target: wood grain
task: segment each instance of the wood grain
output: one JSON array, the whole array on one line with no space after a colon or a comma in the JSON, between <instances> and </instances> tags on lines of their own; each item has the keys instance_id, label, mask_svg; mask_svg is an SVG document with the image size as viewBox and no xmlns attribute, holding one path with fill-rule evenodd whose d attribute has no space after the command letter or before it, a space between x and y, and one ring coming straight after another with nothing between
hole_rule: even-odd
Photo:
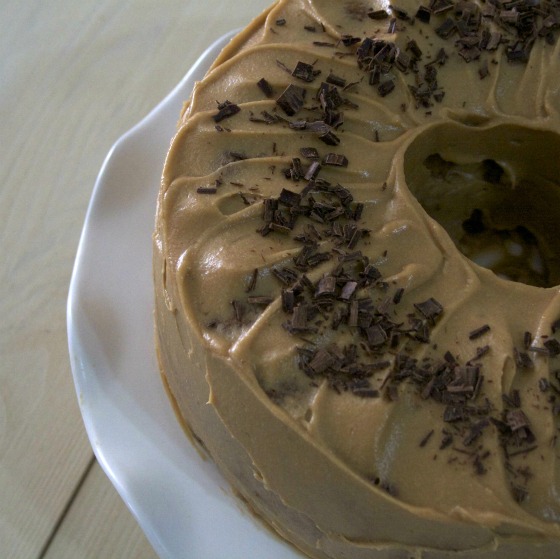
<instances>
[{"instance_id":1,"label":"wood grain","mask_svg":"<svg viewBox=\"0 0 560 559\"><path fill-rule=\"evenodd\" d=\"M157 559L157 556L136 522L112 486L96 461L92 467L76 498L71 505L63 523L45 552L43 559L74 559L78 557L85 559L116 558ZM95 502L95 509L90 505Z\"/></svg>"},{"instance_id":2,"label":"wood grain","mask_svg":"<svg viewBox=\"0 0 560 559\"><path fill-rule=\"evenodd\" d=\"M259 8L251 3L218 2L134 0L52 0L48 2L3 0L0 22L0 158L0 418L0 544L2 557L22 559L48 557L155 557L132 517L97 465L88 471L93 455L83 428L68 362L65 309L72 267L87 206L99 168L114 141L145 115L178 81L207 45L230 29L246 24Z\"/></svg>"}]
</instances>

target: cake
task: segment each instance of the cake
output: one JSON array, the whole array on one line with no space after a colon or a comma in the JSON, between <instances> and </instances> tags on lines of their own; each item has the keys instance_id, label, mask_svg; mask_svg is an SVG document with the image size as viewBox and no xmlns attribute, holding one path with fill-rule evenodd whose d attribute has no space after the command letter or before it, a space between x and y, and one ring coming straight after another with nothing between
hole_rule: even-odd
<instances>
[{"instance_id":1,"label":"cake","mask_svg":"<svg viewBox=\"0 0 560 559\"><path fill-rule=\"evenodd\" d=\"M560 54L559 49L560 3L555 0L399 0L398 4L375 1L279 0L228 44L185 104L164 167L157 207L154 252L156 342L163 380L180 419L254 513L307 556L318 559L556 558L560 556L560 493L557 437L560 413L560 160Z\"/></svg>"}]
</instances>

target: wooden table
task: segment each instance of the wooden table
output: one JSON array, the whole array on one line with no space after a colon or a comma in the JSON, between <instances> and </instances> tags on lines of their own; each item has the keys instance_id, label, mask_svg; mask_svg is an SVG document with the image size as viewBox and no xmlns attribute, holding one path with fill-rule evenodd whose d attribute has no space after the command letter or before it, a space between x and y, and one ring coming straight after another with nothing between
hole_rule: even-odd
<instances>
[{"instance_id":1,"label":"wooden table","mask_svg":"<svg viewBox=\"0 0 560 559\"><path fill-rule=\"evenodd\" d=\"M96 176L110 146L167 94L206 47L223 33L246 24L268 1L126 0L0 0L0 177L0 556L4 558L155 558L154 551L96 461L83 426L70 371L66 335L66 304L69 282L82 226Z\"/></svg>"}]
</instances>

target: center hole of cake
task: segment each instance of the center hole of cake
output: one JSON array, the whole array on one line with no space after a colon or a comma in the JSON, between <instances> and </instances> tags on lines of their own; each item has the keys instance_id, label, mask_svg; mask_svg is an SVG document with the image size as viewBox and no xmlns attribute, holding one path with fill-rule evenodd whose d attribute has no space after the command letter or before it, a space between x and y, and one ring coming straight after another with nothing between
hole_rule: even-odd
<instances>
[{"instance_id":1,"label":"center hole of cake","mask_svg":"<svg viewBox=\"0 0 560 559\"><path fill-rule=\"evenodd\" d=\"M539 287L551 287L560 284L560 156L560 140L552 133L524 129L510 126L481 131L464 129L465 142L455 139L449 144L442 146L440 137L432 150L423 142L421 148L413 146L407 155L405 166L408 186L427 213L445 229L459 250L472 261L505 279Z\"/></svg>"}]
</instances>

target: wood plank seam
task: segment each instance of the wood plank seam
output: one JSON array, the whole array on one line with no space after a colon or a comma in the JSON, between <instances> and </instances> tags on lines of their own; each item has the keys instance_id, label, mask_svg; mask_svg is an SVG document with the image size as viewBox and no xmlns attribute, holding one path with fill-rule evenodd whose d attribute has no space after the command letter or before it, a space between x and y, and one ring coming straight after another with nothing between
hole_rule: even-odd
<instances>
[{"instance_id":1,"label":"wood plank seam","mask_svg":"<svg viewBox=\"0 0 560 559\"><path fill-rule=\"evenodd\" d=\"M96 461L95 455L93 453L90 460L72 493L67 503L55 523L50 533L42 547L38 556L38 559L44 559L52 542L54 539L59 529L72 506L82 487L85 480L91 471Z\"/></svg>"}]
</instances>

